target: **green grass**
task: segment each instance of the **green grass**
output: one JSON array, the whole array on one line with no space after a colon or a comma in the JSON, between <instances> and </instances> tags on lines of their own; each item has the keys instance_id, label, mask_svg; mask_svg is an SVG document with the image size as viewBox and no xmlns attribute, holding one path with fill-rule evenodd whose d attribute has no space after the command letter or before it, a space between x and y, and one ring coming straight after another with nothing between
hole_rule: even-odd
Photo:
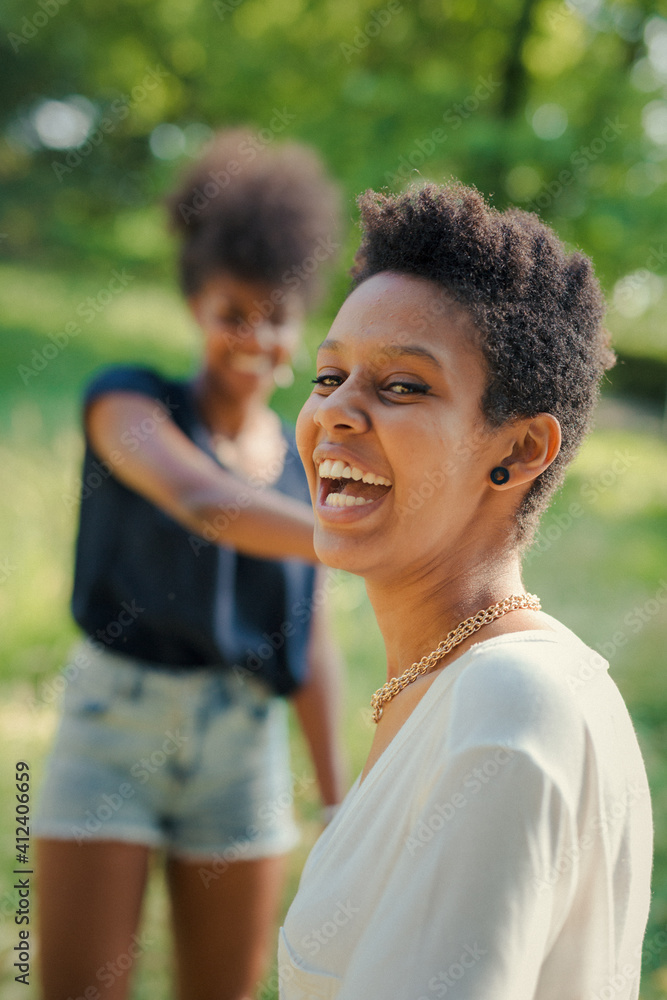
<instances>
[{"instance_id":1,"label":"green grass","mask_svg":"<svg viewBox=\"0 0 667 1000\"><path fill-rule=\"evenodd\" d=\"M35 1000L37 991L14 982L12 950L17 941L13 912L14 837L12 779L14 760L28 760L37 786L57 716L51 684L76 633L68 612L75 513L69 499L76 490L81 448L78 420L78 393L89 372L112 360L143 360L173 372L189 372L197 337L177 296L157 286L129 285L36 374L25 382L18 370L49 343L48 335L62 330L87 298L107 286L109 275L62 275L7 266L0 269L0 351L0 422L4 439L0 452L5 485L0 492L0 735L0 796L4 807L0 816L0 988L6 1000ZM525 583L542 597L544 608L578 632L587 642L609 655L611 671L630 708L644 752L652 788L656 825L654 895L647 938L641 1000L667 1000L667 983L667 837L667 688L662 677L667 619L667 493L667 441L656 436L601 428L588 440L556 502L545 517L537 544L526 560ZM337 631L349 666L344 731L352 778L362 766L371 738L368 698L383 678L384 664L381 640L360 579L341 574L332 596ZM154 941L137 968L133 1000L166 1000L170 996L168 910L157 863L143 917ZM316 796L312 783L295 800L304 840L292 857L284 907L292 898L304 860L318 832ZM275 399L284 414L293 418L310 378L305 355L295 385ZM304 743L293 725L293 769L296 775L311 774ZM309 343L318 338L326 320L322 317L310 328ZM269 975L262 1000L275 998Z\"/></svg>"}]
</instances>

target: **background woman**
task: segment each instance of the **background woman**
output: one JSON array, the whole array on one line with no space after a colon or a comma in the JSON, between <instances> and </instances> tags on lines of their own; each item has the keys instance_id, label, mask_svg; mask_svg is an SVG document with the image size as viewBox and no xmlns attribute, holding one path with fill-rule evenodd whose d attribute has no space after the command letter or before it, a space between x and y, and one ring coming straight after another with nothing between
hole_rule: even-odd
<instances>
[{"instance_id":1,"label":"background woman","mask_svg":"<svg viewBox=\"0 0 667 1000\"><path fill-rule=\"evenodd\" d=\"M377 729L366 765L334 821L312 851L280 937L281 996L416 1000L451 995L459 1000L636 997L651 870L651 810L643 762L627 711L601 657L540 608L521 582L521 554L589 425L601 375L613 360L601 323L604 303L587 258L567 253L552 231L524 211L495 212L472 189L456 185L412 191L394 199L368 193L361 202L365 235L354 267L355 285L318 353L316 384L296 427L316 513L316 550L324 562L363 575L386 645L388 682L372 697Z\"/></svg>"},{"instance_id":2,"label":"background woman","mask_svg":"<svg viewBox=\"0 0 667 1000\"><path fill-rule=\"evenodd\" d=\"M192 381L172 380L149 368L125 367L104 371L91 382L85 396L86 449L73 602L74 616L87 637L70 665L62 721L46 775L38 824L42 979L45 1000L127 996L130 967L142 949L136 937L151 848L166 851L180 999L199 1000L247 997L261 973L283 882L285 855L295 842L284 701L278 695L291 696L309 744L325 806L339 802L341 775L335 739L337 660L314 596L315 576L311 511L291 432L266 404L278 380L283 379L304 318L317 290L317 269L304 266L335 233L337 194L315 154L301 146L261 147L245 130L219 134L170 200L171 218L183 241L180 263L182 288L203 334L203 362Z\"/></svg>"}]
</instances>

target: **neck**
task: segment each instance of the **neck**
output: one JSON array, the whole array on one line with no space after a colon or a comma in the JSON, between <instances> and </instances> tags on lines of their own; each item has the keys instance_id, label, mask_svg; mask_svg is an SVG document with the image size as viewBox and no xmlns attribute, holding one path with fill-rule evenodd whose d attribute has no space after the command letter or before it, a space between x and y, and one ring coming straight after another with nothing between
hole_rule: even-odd
<instances>
[{"instance_id":1,"label":"neck","mask_svg":"<svg viewBox=\"0 0 667 1000\"><path fill-rule=\"evenodd\" d=\"M411 664L436 648L445 635L467 618L507 597L524 592L518 554L510 552L505 559L493 565L486 559L440 574L436 580L429 574L413 579L404 578L385 584L375 581L367 581L367 589L386 647L388 678L399 675Z\"/></svg>"},{"instance_id":2,"label":"neck","mask_svg":"<svg viewBox=\"0 0 667 1000\"><path fill-rule=\"evenodd\" d=\"M203 369L192 383L199 413L204 424L213 433L219 433L231 438L235 437L254 422L257 417L267 409L267 402L264 396L254 395L238 398L221 393L208 372Z\"/></svg>"}]
</instances>

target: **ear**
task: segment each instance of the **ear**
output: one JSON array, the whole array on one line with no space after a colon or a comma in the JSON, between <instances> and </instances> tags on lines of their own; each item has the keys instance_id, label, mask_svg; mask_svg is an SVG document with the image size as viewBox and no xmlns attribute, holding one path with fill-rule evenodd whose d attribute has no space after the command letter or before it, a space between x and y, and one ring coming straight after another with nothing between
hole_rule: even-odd
<instances>
[{"instance_id":1,"label":"ear","mask_svg":"<svg viewBox=\"0 0 667 1000\"><path fill-rule=\"evenodd\" d=\"M504 490L530 483L549 467L559 453L561 442L561 431L559 420L549 413L540 413L534 417L518 421L512 425L513 441L511 452L497 463L509 471L509 480L503 484L490 483L493 489Z\"/></svg>"}]
</instances>

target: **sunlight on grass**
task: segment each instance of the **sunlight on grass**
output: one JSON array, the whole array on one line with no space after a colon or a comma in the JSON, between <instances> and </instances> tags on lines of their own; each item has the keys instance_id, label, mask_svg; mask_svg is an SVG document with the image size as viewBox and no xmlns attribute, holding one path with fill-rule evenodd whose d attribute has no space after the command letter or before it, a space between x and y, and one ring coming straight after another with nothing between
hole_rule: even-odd
<instances>
[{"instance_id":1,"label":"sunlight on grass","mask_svg":"<svg viewBox=\"0 0 667 1000\"><path fill-rule=\"evenodd\" d=\"M65 278L52 274L4 264L0 269L2 277L0 303L3 313L3 326L26 326L46 337L73 321L83 333L103 315L106 334L123 341L128 339L135 344L139 338L143 345L174 346L189 351L195 344L196 331L177 289L146 285L144 281L137 288L135 275L125 269L111 269L96 280L88 276L69 275Z\"/></svg>"}]
</instances>

